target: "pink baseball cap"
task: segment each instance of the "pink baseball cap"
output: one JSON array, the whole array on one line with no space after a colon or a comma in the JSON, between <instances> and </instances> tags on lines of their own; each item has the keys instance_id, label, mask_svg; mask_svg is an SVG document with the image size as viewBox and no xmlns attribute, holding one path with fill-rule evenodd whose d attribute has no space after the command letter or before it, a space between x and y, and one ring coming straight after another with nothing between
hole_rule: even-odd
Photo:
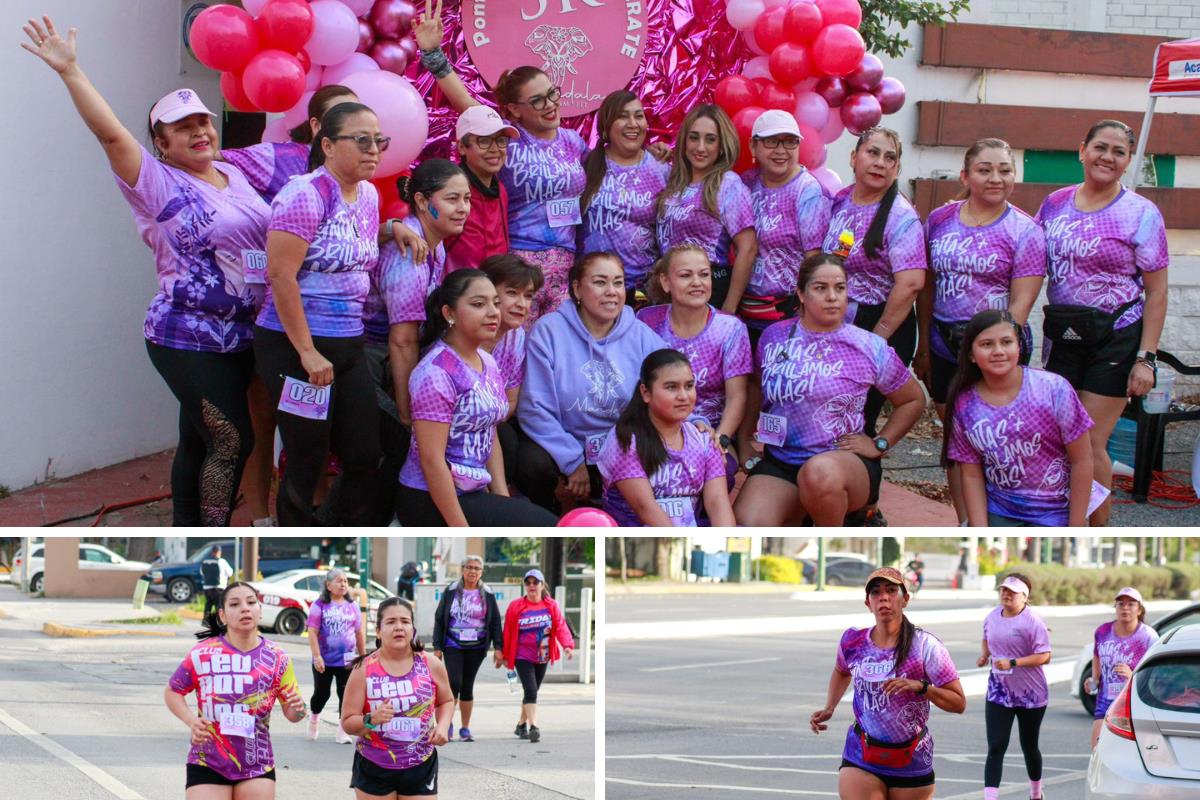
<instances>
[{"instance_id":1,"label":"pink baseball cap","mask_svg":"<svg viewBox=\"0 0 1200 800\"><path fill-rule=\"evenodd\" d=\"M214 113L204 105L195 91L187 88L180 88L169 93L155 103L150 112L150 122L152 126L160 122L169 123L175 122L194 114L205 114L215 117Z\"/></svg>"},{"instance_id":2,"label":"pink baseball cap","mask_svg":"<svg viewBox=\"0 0 1200 800\"><path fill-rule=\"evenodd\" d=\"M484 105L475 105L465 110L459 117L456 124L456 139L460 141L467 135L486 136L492 136L502 132L511 138L518 138L519 134L516 128L510 125L503 120L495 109Z\"/></svg>"},{"instance_id":3,"label":"pink baseball cap","mask_svg":"<svg viewBox=\"0 0 1200 800\"><path fill-rule=\"evenodd\" d=\"M1006 588L1014 592L1023 594L1028 597L1030 590L1027 584L1015 576L1010 575L1001 583L1000 588Z\"/></svg>"},{"instance_id":4,"label":"pink baseball cap","mask_svg":"<svg viewBox=\"0 0 1200 800\"><path fill-rule=\"evenodd\" d=\"M1114 599L1114 602L1123 597L1127 597L1136 601L1140 604L1144 604L1143 597L1137 589L1133 587L1126 587L1119 590Z\"/></svg>"},{"instance_id":5,"label":"pink baseball cap","mask_svg":"<svg viewBox=\"0 0 1200 800\"><path fill-rule=\"evenodd\" d=\"M793 115L785 111L777 109L772 109L764 112L756 119L752 127L752 138L765 138L782 135L792 135L804 140L796 120Z\"/></svg>"}]
</instances>

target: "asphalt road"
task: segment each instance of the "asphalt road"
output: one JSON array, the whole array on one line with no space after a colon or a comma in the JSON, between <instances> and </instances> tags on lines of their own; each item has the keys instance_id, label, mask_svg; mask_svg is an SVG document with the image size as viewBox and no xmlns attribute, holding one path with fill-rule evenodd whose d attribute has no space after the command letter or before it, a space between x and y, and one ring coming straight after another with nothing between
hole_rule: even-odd
<instances>
[{"instance_id":1,"label":"asphalt road","mask_svg":"<svg viewBox=\"0 0 1200 800\"><path fill-rule=\"evenodd\" d=\"M837 775L844 733L851 720L848 701L839 708L826 735L813 736L806 721L813 710L823 706L839 631L755 636L722 636L718 630L711 638L663 641L628 640L606 641L606 796L612 800L689 797L837 797ZM1063 683L1051 686L1051 702L1042 727L1041 746L1047 795L1057 800L1081 800L1089 753L1090 719ZM982 697L969 692L967 710L961 717L933 709L929 728L934 736L938 799L981 797L983 763L986 753ZM748 602L766 615L824 615L862 612L863 627L872 621L856 596L845 601L786 605L786 597L621 597L608 600L608 619L640 620L650 606L661 606L663 621L685 614L688 619L716 619L734 602ZM927 627L944 641L963 676L982 673L975 668L984 609L980 608L980 622L931 624ZM1056 654L1060 661L1073 660L1105 615L1047 620ZM1002 797L1027 797L1028 784L1014 730L1002 784Z\"/></svg>"}]
</instances>

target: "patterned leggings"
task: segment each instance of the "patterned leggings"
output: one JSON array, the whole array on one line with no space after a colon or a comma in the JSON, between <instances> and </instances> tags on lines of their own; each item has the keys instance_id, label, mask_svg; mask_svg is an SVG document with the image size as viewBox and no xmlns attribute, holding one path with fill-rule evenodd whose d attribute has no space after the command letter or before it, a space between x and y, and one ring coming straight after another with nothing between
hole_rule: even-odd
<instances>
[{"instance_id":1,"label":"patterned leggings","mask_svg":"<svg viewBox=\"0 0 1200 800\"><path fill-rule=\"evenodd\" d=\"M528 332L536 320L554 311L569 296L568 285L568 273L574 259L574 254L564 248L553 248L541 251L511 250L513 254L542 269L544 284L534 296L529 314L524 326Z\"/></svg>"}]
</instances>

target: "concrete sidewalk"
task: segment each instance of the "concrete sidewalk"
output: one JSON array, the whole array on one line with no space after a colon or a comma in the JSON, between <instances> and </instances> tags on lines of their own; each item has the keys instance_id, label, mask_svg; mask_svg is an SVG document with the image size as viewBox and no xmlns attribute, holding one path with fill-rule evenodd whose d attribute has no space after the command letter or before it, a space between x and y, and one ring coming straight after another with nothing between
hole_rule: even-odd
<instances>
[{"instance_id":1,"label":"concrete sidewalk","mask_svg":"<svg viewBox=\"0 0 1200 800\"><path fill-rule=\"evenodd\" d=\"M172 607L147 605L140 610L133 608L132 600L96 599L58 599L36 598L25 595L12 585L0 585L0 617L18 629L43 631L56 636L83 636L93 632L106 636L123 634L140 635L182 635L183 628L177 625L123 624L117 621L153 618Z\"/></svg>"}]
</instances>

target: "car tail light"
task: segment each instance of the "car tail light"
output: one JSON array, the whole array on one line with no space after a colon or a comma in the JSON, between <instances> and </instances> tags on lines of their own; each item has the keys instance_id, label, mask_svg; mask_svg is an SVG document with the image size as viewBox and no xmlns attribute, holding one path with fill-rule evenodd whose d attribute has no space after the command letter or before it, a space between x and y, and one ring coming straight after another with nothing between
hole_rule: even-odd
<instances>
[{"instance_id":1,"label":"car tail light","mask_svg":"<svg viewBox=\"0 0 1200 800\"><path fill-rule=\"evenodd\" d=\"M1105 716L1105 724L1108 730L1119 737L1135 741L1135 735L1131 713L1131 689L1133 682L1132 676L1126 683L1122 690L1113 702Z\"/></svg>"}]
</instances>

